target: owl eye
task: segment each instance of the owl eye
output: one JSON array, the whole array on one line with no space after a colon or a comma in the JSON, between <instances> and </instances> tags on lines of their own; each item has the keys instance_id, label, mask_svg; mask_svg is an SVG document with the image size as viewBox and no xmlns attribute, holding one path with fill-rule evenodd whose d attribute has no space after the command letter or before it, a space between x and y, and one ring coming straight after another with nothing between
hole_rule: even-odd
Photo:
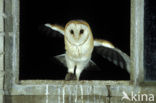
<instances>
[{"instance_id":1,"label":"owl eye","mask_svg":"<svg viewBox=\"0 0 156 103\"><path fill-rule=\"evenodd\" d=\"M74 32L71 28L70 33L73 34L74 34Z\"/></svg>"},{"instance_id":2,"label":"owl eye","mask_svg":"<svg viewBox=\"0 0 156 103\"><path fill-rule=\"evenodd\" d=\"M80 34L83 34L84 32L84 30L82 28L80 31Z\"/></svg>"}]
</instances>

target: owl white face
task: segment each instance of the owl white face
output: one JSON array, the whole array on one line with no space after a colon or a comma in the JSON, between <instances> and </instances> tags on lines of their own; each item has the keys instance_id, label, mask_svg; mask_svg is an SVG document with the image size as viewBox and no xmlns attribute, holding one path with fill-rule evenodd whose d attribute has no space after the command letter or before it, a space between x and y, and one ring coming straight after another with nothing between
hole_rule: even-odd
<instances>
[{"instance_id":1,"label":"owl white face","mask_svg":"<svg viewBox=\"0 0 156 103\"><path fill-rule=\"evenodd\" d=\"M83 44L88 40L89 36L91 33L89 26L84 23L74 22L71 22L67 23L67 24L65 28L65 36L68 41L69 42L74 45L82 45Z\"/></svg>"}]
</instances>

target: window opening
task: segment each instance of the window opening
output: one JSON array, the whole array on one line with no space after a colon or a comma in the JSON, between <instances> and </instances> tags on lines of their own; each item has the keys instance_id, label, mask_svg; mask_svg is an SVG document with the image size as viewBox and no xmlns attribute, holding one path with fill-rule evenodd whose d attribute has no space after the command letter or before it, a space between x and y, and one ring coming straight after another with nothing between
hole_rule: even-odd
<instances>
[{"instance_id":1,"label":"window opening","mask_svg":"<svg viewBox=\"0 0 156 103\"><path fill-rule=\"evenodd\" d=\"M64 66L60 64L61 63L52 57L61 54L65 52L64 47L64 42L63 38L53 38L53 35L60 35L58 32L50 30L51 29L45 27L44 24L47 23L63 25L64 26L69 20L73 20L80 19L87 21L90 25L94 38L98 38L107 40L113 43L116 47L120 49L124 52L129 55L130 48L129 44L130 40L130 0L111 1L103 1L99 2L91 1L88 6L88 2L78 3L77 4L66 1L67 2L62 4L64 5L60 5L60 1L56 1L54 4L51 0L44 1L46 2L28 0L20 1L20 58L19 79L22 80L39 79L43 80L46 79L55 80L63 80L68 70ZM129 80L130 76L127 71L124 70L98 55L92 58L95 62L100 68L100 70L84 70L81 75L81 80Z\"/></svg>"}]
</instances>

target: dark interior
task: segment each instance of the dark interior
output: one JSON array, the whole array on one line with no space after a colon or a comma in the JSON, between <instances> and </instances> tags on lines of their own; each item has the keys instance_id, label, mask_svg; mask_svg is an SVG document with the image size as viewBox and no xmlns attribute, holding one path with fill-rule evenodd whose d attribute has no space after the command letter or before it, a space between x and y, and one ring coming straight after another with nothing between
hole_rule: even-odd
<instances>
[{"instance_id":1,"label":"dark interior","mask_svg":"<svg viewBox=\"0 0 156 103\"><path fill-rule=\"evenodd\" d=\"M145 80L149 81L154 80L156 80L156 64L155 66L156 62L156 1L154 0L145 0L145 3L144 22L145 20L144 25L144 58L145 74Z\"/></svg>"},{"instance_id":2,"label":"dark interior","mask_svg":"<svg viewBox=\"0 0 156 103\"><path fill-rule=\"evenodd\" d=\"M111 42L118 48L129 55L130 47L130 0L106 0L97 2L92 0L88 1L81 0L77 1L64 1L44 0L45 1L37 0L21 0L20 3L20 69L19 80L37 80L35 79L43 80L63 80L68 70L58 61L53 58L55 56L61 54L65 52L64 47L64 39L61 37L54 37L54 35L60 35L59 33L52 30L44 26L45 23L58 24L64 26L69 20L73 20L80 19L87 21L90 25L94 36L94 38L99 38L107 40ZM81 80L129 80L130 76L126 70L122 69L118 66L117 66L105 59L97 56L92 59L96 59L95 64L96 62L101 69L99 70L84 70L81 76Z\"/></svg>"}]
</instances>

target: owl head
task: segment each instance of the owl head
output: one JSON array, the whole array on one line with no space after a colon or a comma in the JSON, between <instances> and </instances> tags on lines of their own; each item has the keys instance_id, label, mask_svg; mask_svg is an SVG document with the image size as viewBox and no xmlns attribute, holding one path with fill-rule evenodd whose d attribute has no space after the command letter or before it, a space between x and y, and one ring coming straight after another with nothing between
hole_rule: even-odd
<instances>
[{"instance_id":1,"label":"owl head","mask_svg":"<svg viewBox=\"0 0 156 103\"><path fill-rule=\"evenodd\" d=\"M87 22L80 20L74 20L70 21L66 24L65 29L64 33L65 31L65 37L68 41L69 42L74 45L78 45L76 46L84 44L88 39L91 35L92 37L92 33L89 25Z\"/></svg>"}]
</instances>

